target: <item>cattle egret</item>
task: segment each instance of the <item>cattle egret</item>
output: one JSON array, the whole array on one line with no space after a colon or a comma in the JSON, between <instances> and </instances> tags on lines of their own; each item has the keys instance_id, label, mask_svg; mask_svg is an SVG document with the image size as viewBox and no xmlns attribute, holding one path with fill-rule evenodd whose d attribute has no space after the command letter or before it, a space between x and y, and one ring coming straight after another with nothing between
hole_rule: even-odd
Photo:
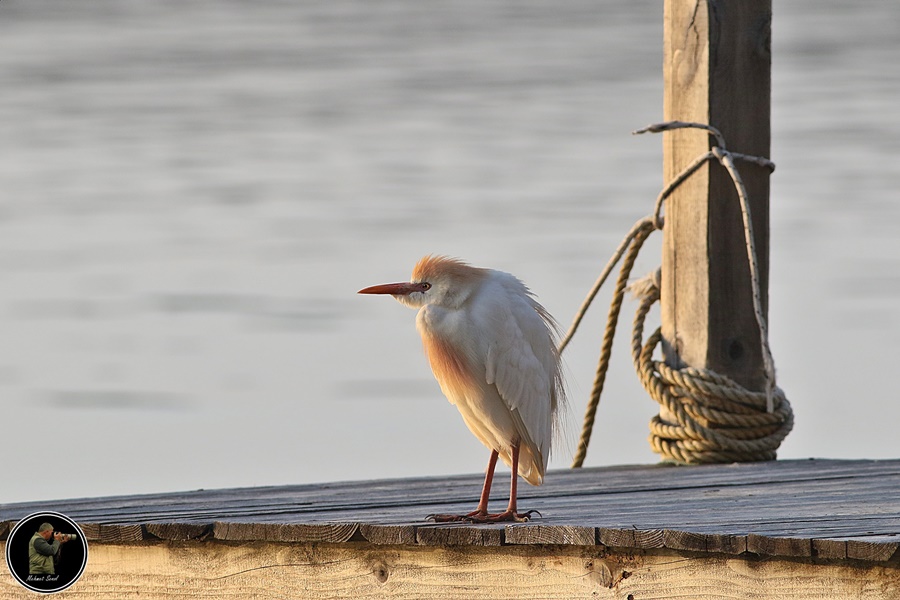
<instances>
[{"instance_id":1,"label":"cattle egret","mask_svg":"<svg viewBox=\"0 0 900 600\"><path fill-rule=\"evenodd\" d=\"M432 515L438 521L464 520L478 522L525 521L533 511L517 513L517 474L533 485L541 485L546 470L559 407L564 401L559 355L556 345L556 327L552 318L520 280L508 273L471 266L459 260L442 256L426 256L416 264L410 282L377 285L360 290L359 294L389 294L402 303L418 310L416 322L433 373L447 399L457 407L468 428L491 452L480 500L476 510L466 515ZM488 513L488 502L494 471L498 457L511 467L510 499L506 511L495 514Z\"/></svg>"}]
</instances>

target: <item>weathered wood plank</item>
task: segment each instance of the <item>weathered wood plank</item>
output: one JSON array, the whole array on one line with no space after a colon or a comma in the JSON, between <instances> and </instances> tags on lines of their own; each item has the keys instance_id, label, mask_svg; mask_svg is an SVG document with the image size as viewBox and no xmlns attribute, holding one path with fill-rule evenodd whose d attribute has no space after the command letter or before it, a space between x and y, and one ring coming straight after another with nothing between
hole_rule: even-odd
<instances>
[{"instance_id":1,"label":"weathered wood plank","mask_svg":"<svg viewBox=\"0 0 900 600\"><path fill-rule=\"evenodd\" d=\"M893 559L898 553L900 546L900 535L893 535L883 536L874 535L840 539L812 539L814 554L820 558L835 559L850 559L874 562L884 562Z\"/></svg>"},{"instance_id":2,"label":"weathered wood plank","mask_svg":"<svg viewBox=\"0 0 900 600\"><path fill-rule=\"evenodd\" d=\"M628 528L623 529L602 527L598 529L598 541L603 545L611 547L624 548L637 548L635 540L634 529Z\"/></svg>"},{"instance_id":3,"label":"weathered wood plank","mask_svg":"<svg viewBox=\"0 0 900 600\"><path fill-rule=\"evenodd\" d=\"M411 506L429 507L446 502L468 505L477 500L483 475L446 478L424 478L317 485L214 490L180 493L7 504L0 508L4 512L16 513L13 518L20 518L30 510L64 506L68 512L89 517L95 515L135 514L140 507L147 516L170 515L182 520L205 521L203 514L215 514L225 508L238 506L248 512L273 510L273 514L317 512L325 506L353 510L363 507L396 506L403 499L410 499L410 489L417 490ZM781 482L821 482L863 479L873 480L900 476L900 461L849 461L796 460L734 465L702 465L687 467L649 465L552 471L543 487L522 486L520 497L544 499L590 495L620 494L634 491L683 490L711 487L724 490L758 484L764 488L777 488ZM499 492L491 498L495 501L505 501L503 493ZM360 498L360 486L365 486L365 497Z\"/></svg>"},{"instance_id":4,"label":"weathered wood plank","mask_svg":"<svg viewBox=\"0 0 900 600\"><path fill-rule=\"evenodd\" d=\"M504 529L502 525L441 524L443 525L425 526L416 529L417 543L426 546L501 546L504 541Z\"/></svg>"},{"instance_id":5,"label":"weathered wood plank","mask_svg":"<svg viewBox=\"0 0 900 600\"><path fill-rule=\"evenodd\" d=\"M674 530L663 530L663 547L675 550L684 550L706 552L708 544L708 536L691 532Z\"/></svg>"},{"instance_id":6,"label":"weathered wood plank","mask_svg":"<svg viewBox=\"0 0 900 600\"><path fill-rule=\"evenodd\" d=\"M792 503L796 512L808 507L819 512L835 513L829 507L835 503L844 504L844 497L832 497L818 507L815 494L807 494L805 487L825 494L827 486L836 494L849 488L859 488L858 481L864 481L867 489L895 489L900 483L898 461L785 461L786 466L776 463L679 468L637 467L637 478L621 477L621 489L593 484L573 487L569 496L565 495L569 481L585 482L582 471L562 471L543 488L524 488L530 492L545 490L552 492L526 501L551 517L563 509L566 516L580 517L586 504L611 516L645 513L653 504L640 501L639 495L620 500L631 491L642 489L651 494L666 493L673 499L673 510L681 505L678 493L694 490L692 502L706 502L703 493L714 492L722 499L738 494L738 503L744 502L750 493L755 498L770 496L768 503ZM208 524L225 516L236 518L242 516L271 522L355 520L355 515L364 514L380 523L405 523L417 515L415 506L398 512L390 505L393 495L375 503L369 485L379 489L387 486L376 483L342 484L342 500L334 503L314 489L308 494L286 494L277 488L211 491L199 493L173 494L170 503L161 494L156 502L143 503L143 496L124 501L116 498L0 506L0 516L21 517L31 510L43 507L62 511L81 521L144 524L155 522L179 522ZM438 492L433 492L431 496L418 503L421 518L432 512L441 512ZM397 488L396 493L408 499L413 485L418 499L419 480L412 480L405 489L401 480L389 483ZM780 489L803 493L806 500L798 504ZM593 473L594 481L609 479L604 468ZM474 495L480 485L480 476L471 476L470 483ZM714 515L728 514L712 506L702 511ZM445 497L445 502L459 502L461 507L469 506L465 501ZM786 481L801 484L781 489L779 484ZM600 514L593 524L609 525ZM750 498L747 511L757 512ZM672 523L643 524L668 527ZM622 473L624 468L612 468L611 472ZM322 497L322 503L314 502L312 497ZM857 490L854 496L862 498Z\"/></svg>"},{"instance_id":7,"label":"weathered wood plank","mask_svg":"<svg viewBox=\"0 0 900 600\"><path fill-rule=\"evenodd\" d=\"M533 524L521 525L508 525L505 529L505 544L538 544L594 546L597 542L596 530L592 527L565 526Z\"/></svg>"},{"instance_id":8,"label":"weathered wood plank","mask_svg":"<svg viewBox=\"0 0 900 600\"><path fill-rule=\"evenodd\" d=\"M880 539L874 536L869 539L851 539L847 541L847 557L851 559L870 561L886 561L890 559L895 555L900 544L896 536L885 536Z\"/></svg>"},{"instance_id":9,"label":"weathered wood plank","mask_svg":"<svg viewBox=\"0 0 900 600\"><path fill-rule=\"evenodd\" d=\"M231 541L267 541L290 542L345 542L350 540L358 530L358 523L310 524L281 524L246 522L232 522L216 521L212 527L212 535L215 539Z\"/></svg>"},{"instance_id":10,"label":"weathered wood plank","mask_svg":"<svg viewBox=\"0 0 900 600\"><path fill-rule=\"evenodd\" d=\"M790 560L747 560L721 556L699 556L666 550L624 553L581 546L516 546L459 548L414 546L380 546L372 544L284 543L231 544L214 541L156 541L133 544L93 544L89 569L69 593L98 600L129 600L133 598L164 598L171 600L203 598L272 600L286 598L310 599L344 597L364 600L377 598L488 599L506 598L539 599L655 600L678 598L781 600L808 600L824 598L863 600L900 597L900 568L870 565L825 563L816 565ZM34 596L7 577L0 579L0 597L11 600L30 600Z\"/></svg>"},{"instance_id":11,"label":"weathered wood plank","mask_svg":"<svg viewBox=\"0 0 900 600\"><path fill-rule=\"evenodd\" d=\"M847 544L846 540L827 539L812 539L812 548L813 556L818 558L834 560L843 560L847 558Z\"/></svg>"},{"instance_id":12,"label":"weathered wood plank","mask_svg":"<svg viewBox=\"0 0 900 600\"><path fill-rule=\"evenodd\" d=\"M385 545L393 545L416 544L416 526L408 524L406 525L385 525L362 523L360 525L360 532L365 540L374 544Z\"/></svg>"},{"instance_id":13,"label":"weathered wood plank","mask_svg":"<svg viewBox=\"0 0 900 600\"><path fill-rule=\"evenodd\" d=\"M145 527L146 533L160 539L181 541L186 540L195 540L204 538L212 533L212 528L211 524L180 523L148 523Z\"/></svg>"},{"instance_id":14,"label":"weathered wood plank","mask_svg":"<svg viewBox=\"0 0 900 600\"><path fill-rule=\"evenodd\" d=\"M776 556L799 557L804 558L812 556L812 544L810 539L802 538L773 537L751 533L747 537L747 551L756 554L770 556Z\"/></svg>"},{"instance_id":15,"label":"weathered wood plank","mask_svg":"<svg viewBox=\"0 0 900 600\"><path fill-rule=\"evenodd\" d=\"M709 369L729 377L749 390L763 391L765 382L759 331L754 312L741 215L734 186L723 167L708 162L672 194L665 207L661 294L661 320L665 361L671 366ZM707 123L721 130L730 150L757 156L769 156L770 129L771 58L768 46L771 0L757 0L724 4L710 0L683 2L667 0L664 11L664 119ZM767 313L768 282L769 172L760 166L743 164L739 167L750 201L758 265L763 318ZM680 130L664 134L664 181L672 181L689 164L710 149L710 136L698 130Z\"/></svg>"},{"instance_id":16,"label":"weathered wood plank","mask_svg":"<svg viewBox=\"0 0 900 600\"><path fill-rule=\"evenodd\" d=\"M743 535L717 534L706 534L707 552L712 553L738 555L747 552L747 536Z\"/></svg>"},{"instance_id":17,"label":"weathered wood plank","mask_svg":"<svg viewBox=\"0 0 900 600\"><path fill-rule=\"evenodd\" d=\"M140 541L145 538L142 526L137 524L100 524L99 531L99 540L103 542L115 543L118 542L129 542Z\"/></svg>"},{"instance_id":18,"label":"weathered wood plank","mask_svg":"<svg viewBox=\"0 0 900 600\"><path fill-rule=\"evenodd\" d=\"M611 467L559 472L541 488L524 487L520 505L543 513L530 523L506 526L438 525L424 520L429 513L466 512L480 489L481 476L455 477L450 487L443 479L396 480L282 488L256 488L153 495L153 502L142 502L143 497L86 499L45 503L0 505L0 532L9 530L19 517L42 508L61 511L80 523L90 541L127 541L206 538L239 541L368 541L379 545L420 544L488 545L592 544L639 549L665 548L735 555L748 551L765 555L884 561L895 553L900 519L900 461L799 461L690 467ZM849 539L859 541L848 554ZM503 503L507 499L501 492L494 500Z\"/></svg>"},{"instance_id":19,"label":"weathered wood plank","mask_svg":"<svg viewBox=\"0 0 900 600\"><path fill-rule=\"evenodd\" d=\"M634 529L634 547L642 549L656 549L665 547L664 538L664 531L661 529L652 529L648 530Z\"/></svg>"},{"instance_id":20,"label":"weathered wood plank","mask_svg":"<svg viewBox=\"0 0 900 600\"><path fill-rule=\"evenodd\" d=\"M85 534L87 540L92 541L101 539L101 525L98 523L86 523L79 520L78 522L79 526Z\"/></svg>"}]
</instances>

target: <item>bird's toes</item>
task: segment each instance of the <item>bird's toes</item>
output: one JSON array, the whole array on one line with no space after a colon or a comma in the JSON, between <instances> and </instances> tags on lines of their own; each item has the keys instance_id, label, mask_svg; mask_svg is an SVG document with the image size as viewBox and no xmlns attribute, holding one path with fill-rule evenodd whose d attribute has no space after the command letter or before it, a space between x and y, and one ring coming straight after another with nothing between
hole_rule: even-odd
<instances>
[{"instance_id":1,"label":"bird's toes","mask_svg":"<svg viewBox=\"0 0 900 600\"><path fill-rule=\"evenodd\" d=\"M542 518L542 514L536 510L530 510L522 513L518 513L508 510L502 513L493 514L485 512L477 511L464 515L444 514L429 514L426 519L437 523L456 522L483 523L516 522L528 522L536 515Z\"/></svg>"},{"instance_id":2,"label":"bird's toes","mask_svg":"<svg viewBox=\"0 0 900 600\"><path fill-rule=\"evenodd\" d=\"M532 519L532 515L536 515L541 518L543 518L542 514L537 510L532 509L527 511L523 513L516 514L517 520L528 521Z\"/></svg>"},{"instance_id":3,"label":"bird's toes","mask_svg":"<svg viewBox=\"0 0 900 600\"><path fill-rule=\"evenodd\" d=\"M449 522L472 521L471 517L467 515L439 514L431 514L426 517L426 519L437 523L444 522Z\"/></svg>"}]
</instances>

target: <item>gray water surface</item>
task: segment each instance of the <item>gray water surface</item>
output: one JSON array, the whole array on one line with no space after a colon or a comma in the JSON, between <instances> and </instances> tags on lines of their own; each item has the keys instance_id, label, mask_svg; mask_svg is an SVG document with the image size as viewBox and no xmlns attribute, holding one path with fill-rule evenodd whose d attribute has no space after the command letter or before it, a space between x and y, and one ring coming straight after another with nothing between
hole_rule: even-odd
<instances>
[{"instance_id":1,"label":"gray water surface","mask_svg":"<svg viewBox=\"0 0 900 600\"><path fill-rule=\"evenodd\" d=\"M635 220L650 212L661 182L661 138L629 133L662 117L662 3L652 1L474 2L332 0L328 2L173 0L2 0L0 11L0 386L6 454L0 501L480 471L489 454L467 430L430 375L414 326L414 313L386 298L356 296L362 286L404 279L419 256L439 252L514 273L528 283L558 320L566 326L604 263ZM771 343L780 379L795 409L797 425L782 447L780 457L895 457L900 405L893 376L900 301L900 116L900 3L794 0L776 3L773 30L772 256L770 294ZM657 412L633 373L623 326L586 465L655 462L646 440L648 420ZM573 443L592 381L608 296L604 294L566 354L571 399L570 426ZM636 277L659 263L657 239L638 261ZM564 468L571 456L563 450L551 465Z\"/></svg>"}]
</instances>

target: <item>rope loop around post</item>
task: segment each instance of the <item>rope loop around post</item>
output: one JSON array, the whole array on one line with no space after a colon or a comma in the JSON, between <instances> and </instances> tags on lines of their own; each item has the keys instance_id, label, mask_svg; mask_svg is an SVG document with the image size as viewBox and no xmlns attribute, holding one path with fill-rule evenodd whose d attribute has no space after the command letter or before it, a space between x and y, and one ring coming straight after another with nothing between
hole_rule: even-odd
<instances>
[{"instance_id":1,"label":"rope loop around post","mask_svg":"<svg viewBox=\"0 0 900 600\"><path fill-rule=\"evenodd\" d=\"M654 400L667 408L675 423L668 423L655 416L650 423L650 444L653 450L668 460L684 463L702 463L771 460L776 457L776 451L793 426L793 414L789 403L782 390L776 387L771 397L774 409L768 410L770 399L767 393L747 390L729 378L709 370L689 368L674 369L652 357L662 339L661 330L657 329L645 342L642 338L646 316L659 298L659 271L631 287L641 301L632 328L632 357L642 385Z\"/></svg>"},{"instance_id":2,"label":"rope loop around post","mask_svg":"<svg viewBox=\"0 0 900 600\"><path fill-rule=\"evenodd\" d=\"M683 128L699 128L708 131L717 141L710 151L698 157L671 181L659 194L652 214L638 221L622 241L583 303L559 348L560 353L568 345L594 298L618 262L622 262L604 332L600 358L573 467L581 467L585 458L611 356L614 334L631 271L642 245L652 232L664 226L663 205L674 190L709 160L717 161L726 169L735 185L741 208L753 298L754 312L759 328L766 382L764 393L747 390L729 378L709 370L686 367L675 369L652 357L663 339L659 328L644 341L643 334L646 317L660 296L660 270L631 285L631 290L639 302L633 325L631 348L634 365L643 387L656 402L667 409L671 422L662 421L658 415L650 423L651 448L669 462L692 463L773 460L778 447L793 427L793 412L784 392L776 386L774 362L769 348L767 323L761 308L759 274L747 193L733 161L738 160L750 162L774 171L775 165L766 158L728 152L721 132L706 124L673 121L648 126L633 133L660 132Z\"/></svg>"}]
</instances>

